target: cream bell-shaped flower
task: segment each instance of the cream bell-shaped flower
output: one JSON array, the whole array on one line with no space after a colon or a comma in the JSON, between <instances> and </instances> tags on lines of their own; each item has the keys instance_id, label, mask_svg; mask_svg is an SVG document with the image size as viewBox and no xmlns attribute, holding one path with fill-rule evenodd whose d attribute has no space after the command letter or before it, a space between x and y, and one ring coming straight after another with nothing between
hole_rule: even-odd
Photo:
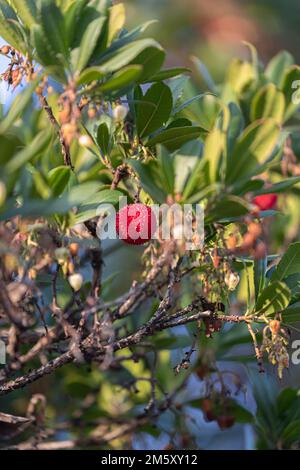
<instances>
[{"instance_id":1,"label":"cream bell-shaped flower","mask_svg":"<svg viewBox=\"0 0 300 470\"><path fill-rule=\"evenodd\" d=\"M235 272L230 271L226 273L225 278L225 283L230 291L234 291L237 287L239 283L240 279L239 275Z\"/></svg>"},{"instance_id":2,"label":"cream bell-shaped flower","mask_svg":"<svg viewBox=\"0 0 300 470\"><path fill-rule=\"evenodd\" d=\"M124 120L126 117L128 113L128 109L125 106L121 105L117 105L113 110L113 116L115 120L119 122Z\"/></svg>"},{"instance_id":3,"label":"cream bell-shaped flower","mask_svg":"<svg viewBox=\"0 0 300 470\"><path fill-rule=\"evenodd\" d=\"M69 283L74 291L77 292L80 290L83 284L83 277L82 275L78 273L73 273L75 274L70 275L68 279Z\"/></svg>"}]
</instances>

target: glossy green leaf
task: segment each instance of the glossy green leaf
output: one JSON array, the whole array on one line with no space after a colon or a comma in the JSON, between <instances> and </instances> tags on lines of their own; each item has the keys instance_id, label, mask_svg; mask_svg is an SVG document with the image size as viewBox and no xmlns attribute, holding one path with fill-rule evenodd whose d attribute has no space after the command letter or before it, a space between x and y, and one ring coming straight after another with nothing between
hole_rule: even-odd
<instances>
[{"instance_id":1,"label":"glossy green leaf","mask_svg":"<svg viewBox=\"0 0 300 470\"><path fill-rule=\"evenodd\" d=\"M32 0L11 0L12 5L16 11L18 15L25 25L29 28L31 28L34 23L36 23L36 5L34 1Z\"/></svg>"},{"instance_id":2,"label":"glossy green leaf","mask_svg":"<svg viewBox=\"0 0 300 470\"><path fill-rule=\"evenodd\" d=\"M158 166L156 161L152 161L147 164L143 164L136 160L129 160L128 162L136 172L140 178L143 189L152 197L155 202L164 203L166 200L167 194L165 188L159 187L160 175Z\"/></svg>"},{"instance_id":3,"label":"glossy green leaf","mask_svg":"<svg viewBox=\"0 0 300 470\"><path fill-rule=\"evenodd\" d=\"M249 204L244 200L236 196L227 196L223 195L225 196L220 200L212 207L207 210L207 214L205 218L205 222L206 224L219 221L225 221L234 218L238 218L248 213L249 213Z\"/></svg>"},{"instance_id":4,"label":"glossy green leaf","mask_svg":"<svg viewBox=\"0 0 300 470\"><path fill-rule=\"evenodd\" d=\"M99 125L97 132L97 142L102 152L103 156L104 156L108 155L109 151L110 139L110 135L109 130L107 124L104 122Z\"/></svg>"},{"instance_id":5,"label":"glossy green leaf","mask_svg":"<svg viewBox=\"0 0 300 470\"><path fill-rule=\"evenodd\" d=\"M0 0L0 21L1 37L9 44L21 52L25 52L25 47L23 38L13 21L17 21L17 17L14 11L10 6L5 0Z\"/></svg>"},{"instance_id":6,"label":"glossy green leaf","mask_svg":"<svg viewBox=\"0 0 300 470\"><path fill-rule=\"evenodd\" d=\"M288 68L283 75L282 80L280 87L285 97L286 106L285 115L285 121L291 118L294 114L299 108L300 104L299 88L300 84L300 68L297 64Z\"/></svg>"},{"instance_id":7,"label":"glossy green leaf","mask_svg":"<svg viewBox=\"0 0 300 470\"><path fill-rule=\"evenodd\" d=\"M187 68L183 67L176 67L174 68L173 68L162 70L149 78L148 80L152 82L157 81L161 81L176 77L183 74L187 74L191 73L191 70Z\"/></svg>"},{"instance_id":8,"label":"glossy green leaf","mask_svg":"<svg viewBox=\"0 0 300 470\"><path fill-rule=\"evenodd\" d=\"M231 183L246 176L247 174L252 175L256 174L260 172L260 165L262 165L272 156L280 135L280 128L274 120L269 118L269 119L256 121L246 128L244 132L237 141L232 154L227 160L226 179L228 183Z\"/></svg>"},{"instance_id":9,"label":"glossy green leaf","mask_svg":"<svg viewBox=\"0 0 300 470\"><path fill-rule=\"evenodd\" d=\"M131 65L124 68L118 72L117 72L102 85L97 87L97 91L104 93L110 93L118 90L122 91L125 87L132 86L137 82L142 73L142 66L138 65Z\"/></svg>"},{"instance_id":10,"label":"glossy green leaf","mask_svg":"<svg viewBox=\"0 0 300 470\"><path fill-rule=\"evenodd\" d=\"M162 171L162 176L166 185L166 189L169 195L174 194L175 177L174 168L174 161L173 156L171 156L169 152L164 148L166 147L159 146L158 151L158 160L159 160Z\"/></svg>"},{"instance_id":11,"label":"glossy green leaf","mask_svg":"<svg viewBox=\"0 0 300 470\"><path fill-rule=\"evenodd\" d=\"M300 302L295 302L297 303L292 304L282 312L282 318L283 322L287 324L300 322Z\"/></svg>"},{"instance_id":12,"label":"glossy green leaf","mask_svg":"<svg viewBox=\"0 0 300 470\"><path fill-rule=\"evenodd\" d=\"M287 276L291 275L300 271L300 241L295 243L291 244L281 259L273 273L271 279L273 281L280 281L284 280Z\"/></svg>"},{"instance_id":13,"label":"glossy green leaf","mask_svg":"<svg viewBox=\"0 0 300 470\"><path fill-rule=\"evenodd\" d=\"M66 188L71 176L71 170L69 167L63 166L59 166L50 171L48 178L48 183L52 191L53 196L57 197L61 195L64 191Z\"/></svg>"},{"instance_id":14,"label":"glossy green leaf","mask_svg":"<svg viewBox=\"0 0 300 470\"><path fill-rule=\"evenodd\" d=\"M75 217L76 224L84 222L93 218L97 216L99 209L102 204L108 204L117 205L120 199L124 195L120 191L107 189L105 189L98 192L89 198L85 200L85 202L79 206L78 211Z\"/></svg>"},{"instance_id":15,"label":"glossy green leaf","mask_svg":"<svg viewBox=\"0 0 300 470\"><path fill-rule=\"evenodd\" d=\"M209 173L210 183L214 183L221 179L221 168L223 153L225 149L225 134L219 129L215 127L208 135L205 142L203 157L205 159L208 161L209 169Z\"/></svg>"},{"instance_id":16,"label":"glossy green leaf","mask_svg":"<svg viewBox=\"0 0 300 470\"><path fill-rule=\"evenodd\" d=\"M233 59L228 70L227 81L231 88L237 96L240 96L250 84L254 81L256 77L255 70L252 64L248 62L243 61L239 59Z\"/></svg>"},{"instance_id":17,"label":"glossy green leaf","mask_svg":"<svg viewBox=\"0 0 300 470\"><path fill-rule=\"evenodd\" d=\"M119 34L125 23L125 8L123 3L119 3L112 6L109 11L108 35L108 45L110 45L114 38Z\"/></svg>"},{"instance_id":18,"label":"glossy green leaf","mask_svg":"<svg viewBox=\"0 0 300 470\"><path fill-rule=\"evenodd\" d=\"M265 194L278 193L284 192L288 190L299 183L300 183L300 176L294 176L296 177L291 177L288 179L276 183L269 187L263 188L259 190L255 191L255 195Z\"/></svg>"},{"instance_id":19,"label":"glossy green leaf","mask_svg":"<svg viewBox=\"0 0 300 470\"><path fill-rule=\"evenodd\" d=\"M77 72L81 72L88 64L90 59L92 56L96 46L106 20L106 17L100 17L91 22L86 29L80 44L78 51L77 59L74 67Z\"/></svg>"},{"instance_id":20,"label":"glossy green leaf","mask_svg":"<svg viewBox=\"0 0 300 470\"><path fill-rule=\"evenodd\" d=\"M291 296L291 292L285 283L281 282L275 280L270 283L261 293L258 298L255 308L255 312L259 315L270 315L284 310L289 304Z\"/></svg>"},{"instance_id":21,"label":"glossy green leaf","mask_svg":"<svg viewBox=\"0 0 300 470\"><path fill-rule=\"evenodd\" d=\"M192 126L188 126L190 127L184 126L186 127L168 129L164 131L153 137L147 141L147 146L152 147L157 144L161 144L165 146L168 150L172 151L176 150L182 146L186 143L199 137L202 131L201 127Z\"/></svg>"},{"instance_id":22,"label":"glossy green leaf","mask_svg":"<svg viewBox=\"0 0 300 470\"><path fill-rule=\"evenodd\" d=\"M36 85L37 81L34 81L28 86L26 88L21 94L17 95L10 107L7 113L0 123L0 134L6 133L15 123L21 114L29 104L32 98Z\"/></svg>"},{"instance_id":23,"label":"glossy green leaf","mask_svg":"<svg viewBox=\"0 0 300 470\"><path fill-rule=\"evenodd\" d=\"M14 155L7 164L5 169L8 174L12 174L20 169L27 163L37 156L49 145L52 134L52 128L40 131L32 141L21 150Z\"/></svg>"},{"instance_id":24,"label":"glossy green leaf","mask_svg":"<svg viewBox=\"0 0 300 470\"><path fill-rule=\"evenodd\" d=\"M283 93L279 90L276 87L273 83L269 83L269 84L262 88L258 90L252 101L251 105L251 109L250 116L253 121L258 119L265 118L274 118L277 123L281 123L283 120L285 112L285 98Z\"/></svg>"},{"instance_id":25,"label":"glossy green leaf","mask_svg":"<svg viewBox=\"0 0 300 470\"><path fill-rule=\"evenodd\" d=\"M41 27L46 39L49 44L50 48L56 53L57 57L67 58L68 54L67 41L64 20L61 10L57 6L55 0L40 0L38 4L38 23Z\"/></svg>"},{"instance_id":26,"label":"glossy green leaf","mask_svg":"<svg viewBox=\"0 0 300 470\"><path fill-rule=\"evenodd\" d=\"M149 62L151 59L153 51L164 54L162 49L160 45L155 41L151 39L141 39L124 46L119 49L103 59L99 65L99 70L104 74L116 71L131 63L143 65L143 62L138 59L143 51L146 51L146 55L148 54Z\"/></svg>"},{"instance_id":27,"label":"glossy green leaf","mask_svg":"<svg viewBox=\"0 0 300 470\"><path fill-rule=\"evenodd\" d=\"M168 86L163 83L154 83L148 90L142 99L142 103L138 104L137 109L137 116L136 118L137 130L140 137L144 137L149 135L160 128L165 123L166 123L170 116L173 104L171 91Z\"/></svg>"},{"instance_id":28,"label":"glossy green leaf","mask_svg":"<svg viewBox=\"0 0 300 470\"><path fill-rule=\"evenodd\" d=\"M294 58L288 51L282 51L272 58L266 68L265 73L266 77L272 82L276 85L279 86L281 82L284 73L287 68L294 64Z\"/></svg>"}]
</instances>

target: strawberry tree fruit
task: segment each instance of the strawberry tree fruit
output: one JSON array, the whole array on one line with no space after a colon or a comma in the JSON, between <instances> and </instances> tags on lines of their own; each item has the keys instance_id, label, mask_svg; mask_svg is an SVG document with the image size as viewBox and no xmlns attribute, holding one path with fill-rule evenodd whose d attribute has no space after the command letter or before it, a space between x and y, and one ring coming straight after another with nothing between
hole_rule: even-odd
<instances>
[{"instance_id":1,"label":"strawberry tree fruit","mask_svg":"<svg viewBox=\"0 0 300 470\"><path fill-rule=\"evenodd\" d=\"M126 243L132 245L142 245L150 241L154 235L157 227L156 217L153 211L150 207L140 203L133 204L127 205L116 214L116 230L119 237L121 239Z\"/></svg>"},{"instance_id":2,"label":"strawberry tree fruit","mask_svg":"<svg viewBox=\"0 0 300 470\"><path fill-rule=\"evenodd\" d=\"M277 194L273 193L270 194L260 195L254 198L253 203L261 209L259 210L270 210L270 209L274 208L277 202L278 198Z\"/></svg>"}]
</instances>

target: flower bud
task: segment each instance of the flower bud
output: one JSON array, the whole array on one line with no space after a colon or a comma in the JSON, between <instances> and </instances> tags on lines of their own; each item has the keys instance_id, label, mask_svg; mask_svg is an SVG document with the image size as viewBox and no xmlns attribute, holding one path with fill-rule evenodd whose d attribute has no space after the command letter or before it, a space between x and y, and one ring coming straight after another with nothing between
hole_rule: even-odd
<instances>
[{"instance_id":1,"label":"flower bud","mask_svg":"<svg viewBox=\"0 0 300 470\"><path fill-rule=\"evenodd\" d=\"M11 48L11 47L6 45L1 48L0 49L0 53L4 55L6 55L10 52Z\"/></svg>"},{"instance_id":2,"label":"flower bud","mask_svg":"<svg viewBox=\"0 0 300 470\"><path fill-rule=\"evenodd\" d=\"M113 116L116 121L121 122L119 121L124 121L128 113L128 109L124 106L122 105L118 105L114 108L113 112Z\"/></svg>"},{"instance_id":3,"label":"flower bud","mask_svg":"<svg viewBox=\"0 0 300 470\"><path fill-rule=\"evenodd\" d=\"M276 320L271 320L269 324L269 327L273 335L277 335L280 329L280 321Z\"/></svg>"},{"instance_id":4,"label":"flower bud","mask_svg":"<svg viewBox=\"0 0 300 470\"><path fill-rule=\"evenodd\" d=\"M75 274L77 273L73 274L68 278L69 283L74 291L77 292L80 290L83 284L83 277L80 273Z\"/></svg>"},{"instance_id":5,"label":"flower bud","mask_svg":"<svg viewBox=\"0 0 300 470\"><path fill-rule=\"evenodd\" d=\"M229 271L229 272L226 273L225 278L225 283L230 291L234 291L238 285L240 280L238 273Z\"/></svg>"},{"instance_id":6,"label":"flower bud","mask_svg":"<svg viewBox=\"0 0 300 470\"><path fill-rule=\"evenodd\" d=\"M79 244L77 243L71 243L69 247L71 255L74 257L78 255L79 249Z\"/></svg>"}]
</instances>

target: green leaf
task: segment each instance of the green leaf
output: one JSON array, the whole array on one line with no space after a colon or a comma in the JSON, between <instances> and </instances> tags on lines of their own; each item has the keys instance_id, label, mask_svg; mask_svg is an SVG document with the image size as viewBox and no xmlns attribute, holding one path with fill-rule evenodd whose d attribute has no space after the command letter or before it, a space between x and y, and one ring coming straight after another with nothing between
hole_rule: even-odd
<instances>
[{"instance_id":1,"label":"green leaf","mask_svg":"<svg viewBox=\"0 0 300 470\"><path fill-rule=\"evenodd\" d=\"M35 138L20 151L16 153L13 157L8 163L5 168L5 170L8 174L12 174L22 168L25 164L29 162L43 151L49 145L52 134L52 128L43 130L38 133Z\"/></svg>"},{"instance_id":2,"label":"green leaf","mask_svg":"<svg viewBox=\"0 0 300 470\"><path fill-rule=\"evenodd\" d=\"M41 26L35 24L31 29L31 40L35 49L35 55L38 62L42 65L46 67L51 66L55 68L57 67L57 59L55 51L51 48L42 30Z\"/></svg>"},{"instance_id":3,"label":"green leaf","mask_svg":"<svg viewBox=\"0 0 300 470\"><path fill-rule=\"evenodd\" d=\"M255 296L256 301L264 288L265 286L265 276L267 268L267 258L266 256L262 258L254 261L254 276Z\"/></svg>"},{"instance_id":4,"label":"green leaf","mask_svg":"<svg viewBox=\"0 0 300 470\"><path fill-rule=\"evenodd\" d=\"M242 135L238 139L232 154L227 161L226 179L229 184L243 178L247 175L251 175L251 176L260 172L260 166L264 164L272 155L278 141L280 133L280 129L277 123L272 119L268 118L268 119L256 121L246 128Z\"/></svg>"},{"instance_id":5,"label":"green leaf","mask_svg":"<svg viewBox=\"0 0 300 470\"><path fill-rule=\"evenodd\" d=\"M109 9L110 13L109 15L108 32L108 40L107 44L110 45L114 38L119 35L119 34L125 23L125 7L123 3L119 3L114 5Z\"/></svg>"},{"instance_id":6,"label":"green leaf","mask_svg":"<svg viewBox=\"0 0 300 470\"><path fill-rule=\"evenodd\" d=\"M17 215L24 217L45 217L60 214L64 214L76 206L80 205L85 201L90 199L99 189L99 182L88 182L75 186L65 193L59 198L54 199L52 198L45 200L36 199L26 200L22 206L16 208L14 199L9 203L7 211L0 215L0 220L6 220Z\"/></svg>"},{"instance_id":7,"label":"green leaf","mask_svg":"<svg viewBox=\"0 0 300 470\"><path fill-rule=\"evenodd\" d=\"M287 68L294 64L294 58L289 52L285 51L281 51L275 56L271 60L267 66L265 72L266 77L272 82L276 85L279 86L281 82L283 74Z\"/></svg>"},{"instance_id":8,"label":"green leaf","mask_svg":"<svg viewBox=\"0 0 300 470\"><path fill-rule=\"evenodd\" d=\"M219 99L213 95L209 94L203 94L196 96L192 96L189 100L182 104L177 107L174 112L177 112L184 109L184 115L199 123L202 127L208 131L213 129L216 125L216 121L221 109L221 105Z\"/></svg>"},{"instance_id":9,"label":"green leaf","mask_svg":"<svg viewBox=\"0 0 300 470\"><path fill-rule=\"evenodd\" d=\"M124 68L118 72L117 72L102 85L97 87L97 91L104 93L110 93L119 89L121 94L123 88L130 86L128 85L133 86L138 80L142 73L142 66L138 65L132 65Z\"/></svg>"},{"instance_id":10,"label":"green leaf","mask_svg":"<svg viewBox=\"0 0 300 470\"><path fill-rule=\"evenodd\" d=\"M38 23L41 27L43 31L45 37L50 47L56 54L58 58L61 57L65 59L68 57L68 52L66 34L63 15L60 10L57 6L55 0L40 0L39 4L38 15Z\"/></svg>"},{"instance_id":11,"label":"green leaf","mask_svg":"<svg viewBox=\"0 0 300 470\"><path fill-rule=\"evenodd\" d=\"M143 164L136 160L129 160L128 162L136 172L140 178L143 189L152 197L155 202L164 203L166 200L167 194L164 189L158 185L160 179L159 168L156 161L151 161L147 164Z\"/></svg>"},{"instance_id":12,"label":"green leaf","mask_svg":"<svg viewBox=\"0 0 300 470\"><path fill-rule=\"evenodd\" d=\"M239 97L251 83L255 80L256 76L255 70L252 64L248 62L243 61L239 59L233 59L228 70L227 80L226 80L230 87L234 92Z\"/></svg>"},{"instance_id":13,"label":"green leaf","mask_svg":"<svg viewBox=\"0 0 300 470\"><path fill-rule=\"evenodd\" d=\"M281 259L273 273L271 279L273 281L280 281L284 279L288 276L300 272L300 242L297 242L290 245L286 252Z\"/></svg>"},{"instance_id":14,"label":"green leaf","mask_svg":"<svg viewBox=\"0 0 300 470\"><path fill-rule=\"evenodd\" d=\"M282 434L282 438L285 447L288 447L295 442L299 442L300 438L300 419L299 419L289 423L287 427L284 430Z\"/></svg>"},{"instance_id":15,"label":"green leaf","mask_svg":"<svg viewBox=\"0 0 300 470\"><path fill-rule=\"evenodd\" d=\"M219 128L214 128L208 135L205 142L203 157L205 159L208 161L209 169L209 178L211 184L221 179L221 173L220 171L223 153L225 148L225 135Z\"/></svg>"},{"instance_id":16,"label":"green leaf","mask_svg":"<svg viewBox=\"0 0 300 470\"><path fill-rule=\"evenodd\" d=\"M81 72L87 65L89 61L92 56L96 46L106 20L105 16L96 19L90 23L85 31L78 50L78 54L76 62L74 67L77 72Z\"/></svg>"},{"instance_id":17,"label":"green leaf","mask_svg":"<svg viewBox=\"0 0 300 470\"><path fill-rule=\"evenodd\" d=\"M75 217L76 224L84 222L93 218L97 216L98 211L99 207L103 204L108 204L117 205L120 199L124 195L120 191L107 189L105 189L92 196L79 206L78 211Z\"/></svg>"},{"instance_id":18,"label":"green leaf","mask_svg":"<svg viewBox=\"0 0 300 470\"><path fill-rule=\"evenodd\" d=\"M163 49L161 47L157 42L151 39L141 39L124 46L104 57L101 61L99 65L99 70L104 74L114 72L118 70L131 63L143 65L143 61L139 61L139 57L142 52L146 50L146 55L149 54L148 59L151 60L151 55L154 50L164 55Z\"/></svg>"},{"instance_id":19,"label":"green leaf","mask_svg":"<svg viewBox=\"0 0 300 470\"><path fill-rule=\"evenodd\" d=\"M287 69L284 74L282 80L280 87L285 97L286 106L285 115L285 121L291 118L295 112L299 109L299 100L297 100L299 93L295 90L299 87L300 79L300 68L297 64Z\"/></svg>"},{"instance_id":20,"label":"green leaf","mask_svg":"<svg viewBox=\"0 0 300 470\"><path fill-rule=\"evenodd\" d=\"M48 183L52 191L53 196L57 197L61 195L64 191L70 179L72 173L70 168L65 166L59 166L50 171L48 178Z\"/></svg>"},{"instance_id":21,"label":"green leaf","mask_svg":"<svg viewBox=\"0 0 300 470\"><path fill-rule=\"evenodd\" d=\"M182 148L178 150L174 156L175 178L175 193L182 194L186 186L187 182L189 178L193 173L193 171L199 161L203 148L203 144L199 141L194 140L187 143ZM199 180L198 185L199 187Z\"/></svg>"},{"instance_id":22,"label":"green leaf","mask_svg":"<svg viewBox=\"0 0 300 470\"><path fill-rule=\"evenodd\" d=\"M99 125L97 132L97 142L102 152L103 156L107 156L109 152L110 139L110 135L109 130L107 124L104 122Z\"/></svg>"},{"instance_id":23,"label":"green leaf","mask_svg":"<svg viewBox=\"0 0 300 470\"><path fill-rule=\"evenodd\" d=\"M2 120L0 124L0 134L3 134L10 130L10 129L15 123L19 117L31 101L36 85L37 81L35 80L28 86L26 88L22 93L17 96L10 107L8 112Z\"/></svg>"},{"instance_id":24,"label":"green leaf","mask_svg":"<svg viewBox=\"0 0 300 470\"><path fill-rule=\"evenodd\" d=\"M150 77L146 80L152 82L157 81L161 81L176 77L183 74L187 74L191 73L191 70L187 68L183 67L177 67L173 68L162 70L154 75Z\"/></svg>"},{"instance_id":25,"label":"green leaf","mask_svg":"<svg viewBox=\"0 0 300 470\"><path fill-rule=\"evenodd\" d=\"M71 49L74 44L74 40L77 34L77 28L82 17L83 10L86 5L87 0L76 0L70 4L67 10L64 15L65 26L66 34L68 40L68 44Z\"/></svg>"},{"instance_id":26,"label":"green leaf","mask_svg":"<svg viewBox=\"0 0 300 470\"><path fill-rule=\"evenodd\" d=\"M197 57L193 56L191 59L194 63L199 74L203 79L210 90L215 94L217 94L217 87L212 78L204 63L200 61Z\"/></svg>"},{"instance_id":27,"label":"green leaf","mask_svg":"<svg viewBox=\"0 0 300 470\"><path fill-rule=\"evenodd\" d=\"M165 146L168 150L172 151L176 150L182 146L186 143L199 137L202 131L202 128L194 126L185 126L178 128L171 128L164 131L153 137L147 141L147 146L152 147L157 144L161 144Z\"/></svg>"},{"instance_id":28,"label":"green leaf","mask_svg":"<svg viewBox=\"0 0 300 470\"><path fill-rule=\"evenodd\" d=\"M255 308L255 312L258 314L262 314L269 315L279 312L285 309L289 304L291 296L290 290L285 283L277 281L272 281L261 293L258 298Z\"/></svg>"},{"instance_id":29,"label":"green leaf","mask_svg":"<svg viewBox=\"0 0 300 470\"><path fill-rule=\"evenodd\" d=\"M237 104L233 103L229 103L227 107L229 112L228 122L226 124L225 113L224 109L222 113L222 118L223 122L220 126L226 134L227 146L227 154L229 154L233 151L236 141L241 134L244 128L244 118L240 108Z\"/></svg>"},{"instance_id":30,"label":"green leaf","mask_svg":"<svg viewBox=\"0 0 300 470\"><path fill-rule=\"evenodd\" d=\"M142 99L142 103L137 105L137 119L136 117L137 130L140 137L147 136L157 130L168 120L172 110L173 103L171 91L168 86L163 83L154 83L148 90Z\"/></svg>"},{"instance_id":31,"label":"green leaf","mask_svg":"<svg viewBox=\"0 0 300 470\"><path fill-rule=\"evenodd\" d=\"M295 302L297 303L292 304L282 312L282 316L283 322L288 324L300 322L300 302Z\"/></svg>"},{"instance_id":32,"label":"green leaf","mask_svg":"<svg viewBox=\"0 0 300 470\"><path fill-rule=\"evenodd\" d=\"M0 0L0 22L1 36L5 41L16 49L22 52L25 52L25 47L23 38L20 34L19 30L15 27L14 21L18 21L17 17L14 11L5 0Z\"/></svg>"},{"instance_id":33,"label":"green leaf","mask_svg":"<svg viewBox=\"0 0 300 470\"><path fill-rule=\"evenodd\" d=\"M36 23L36 6L34 1L32 0L11 0L11 2L18 15L24 24L29 28L35 23Z\"/></svg>"},{"instance_id":34,"label":"green leaf","mask_svg":"<svg viewBox=\"0 0 300 470\"><path fill-rule=\"evenodd\" d=\"M100 67L96 66L85 69L82 73L81 73L77 80L77 85L85 85L94 81L95 81L99 80L103 78L105 74L101 71Z\"/></svg>"},{"instance_id":35,"label":"green leaf","mask_svg":"<svg viewBox=\"0 0 300 470\"><path fill-rule=\"evenodd\" d=\"M162 176L165 183L168 194L174 194L175 175L174 170L173 162L174 162L173 158L170 154L164 147L160 146L159 145L158 152L158 159L160 163L162 171Z\"/></svg>"},{"instance_id":36,"label":"green leaf","mask_svg":"<svg viewBox=\"0 0 300 470\"><path fill-rule=\"evenodd\" d=\"M240 198L236 196L225 196L225 194L221 201L220 199L212 208L207 209L207 214L205 218L205 223L207 224L218 221L228 221L233 218L238 218L245 214L249 213L250 206L245 200Z\"/></svg>"},{"instance_id":37,"label":"green leaf","mask_svg":"<svg viewBox=\"0 0 300 470\"><path fill-rule=\"evenodd\" d=\"M285 111L285 98L283 93L279 90L276 87L273 83L269 83L269 84L259 90L254 97L252 101L251 106L250 116L252 121L262 118L274 118L277 123L282 123Z\"/></svg>"},{"instance_id":38,"label":"green leaf","mask_svg":"<svg viewBox=\"0 0 300 470\"><path fill-rule=\"evenodd\" d=\"M294 177L290 177L289 179L281 181L272 185L273 186L263 188L259 190L255 191L255 195L267 194L284 192L300 182L300 176L296 176Z\"/></svg>"}]
</instances>

